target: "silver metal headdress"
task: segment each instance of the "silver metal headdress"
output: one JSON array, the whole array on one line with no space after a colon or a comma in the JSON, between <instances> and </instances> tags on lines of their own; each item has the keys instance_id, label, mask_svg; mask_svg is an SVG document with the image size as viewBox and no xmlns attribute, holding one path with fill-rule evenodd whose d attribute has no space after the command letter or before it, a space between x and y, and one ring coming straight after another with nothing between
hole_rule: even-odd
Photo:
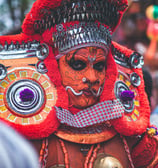
<instances>
[{"instance_id":1,"label":"silver metal headdress","mask_svg":"<svg viewBox=\"0 0 158 168\"><path fill-rule=\"evenodd\" d=\"M113 30L117 25L121 16L123 11L127 8L127 4L125 1L119 0L62 0L61 4L57 7L52 9L45 9L41 10L41 14L45 16L41 19L35 21L34 28L35 32L40 33L44 32L44 30L45 30L59 24L73 21L88 22L93 22L97 20L98 21L107 25Z\"/></svg>"},{"instance_id":2,"label":"silver metal headdress","mask_svg":"<svg viewBox=\"0 0 158 168\"><path fill-rule=\"evenodd\" d=\"M57 30L53 35L54 49L57 49L57 53L54 55L57 55L56 59L58 59L67 52L82 47L93 46L97 46L103 48L106 52L110 48L111 42L111 36L112 32L116 27L121 17L123 12L127 6L127 2L120 0L62 0L60 6L50 9L49 8L41 10L43 17L35 21L34 26L34 31L41 34L47 29L51 30L52 27ZM69 23L70 23L70 27L63 28L63 25ZM79 24L74 25L73 22L77 22L81 23ZM97 22L99 24L96 24L96 20Z\"/></svg>"},{"instance_id":3,"label":"silver metal headdress","mask_svg":"<svg viewBox=\"0 0 158 168\"><path fill-rule=\"evenodd\" d=\"M92 46L103 48L106 52L106 54L108 53L111 43L111 32L109 28L107 28L100 24L99 26L98 23L83 23L83 22L77 25L76 23L74 26L67 27L66 30L64 29L62 24L60 24L56 26L57 32L54 32L52 41L53 39L55 49L58 49L58 53L56 57L56 59L58 59L62 56L71 51L78 48Z\"/></svg>"}]
</instances>

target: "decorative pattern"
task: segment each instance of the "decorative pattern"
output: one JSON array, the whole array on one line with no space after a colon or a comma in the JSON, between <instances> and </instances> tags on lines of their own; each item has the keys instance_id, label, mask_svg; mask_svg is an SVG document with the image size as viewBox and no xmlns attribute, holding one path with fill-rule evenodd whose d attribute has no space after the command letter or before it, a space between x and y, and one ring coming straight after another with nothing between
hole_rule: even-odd
<instances>
[{"instance_id":1,"label":"decorative pattern","mask_svg":"<svg viewBox=\"0 0 158 168\"><path fill-rule=\"evenodd\" d=\"M125 138L126 137L124 137L120 135L120 137L121 137L124 144L124 147L127 154L128 158L130 162L131 168L135 168L133 164L133 163L130 152L127 142Z\"/></svg>"},{"instance_id":2,"label":"decorative pattern","mask_svg":"<svg viewBox=\"0 0 158 168\"><path fill-rule=\"evenodd\" d=\"M124 102L128 101L132 101L134 98L134 92L133 92L129 90L124 90L126 91L122 91L120 94L120 99Z\"/></svg>"},{"instance_id":3,"label":"decorative pattern","mask_svg":"<svg viewBox=\"0 0 158 168\"><path fill-rule=\"evenodd\" d=\"M117 24L120 17L120 15L119 11L123 11L127 6L128 5L115 1L110 2L103 0L98 0L100 1L92 0L68 0L63 0L61 5L53 10L49 11L43 11L45 17L41 20L37 20L34 25L34 28L36 32L41 32L49 28L50 29L51 27L59 24L77 20L81 22L81 21L88 22L93 22L97 20L101 23L104 23L112 28L114 28ZM109 18L113 18L112 20ZM122 5L117 5L120 4Z\"/></svg>"},{"instance_id":4,"label":"decorative pattern","mask_svg":"<svg viewBox=\"0 0 158 168\"><path fill-rule=\"evenodd\" d=\"M128 121L136 121L139 116L139 111L140 105L139 100L139 96L137 88L133 85L132 84L130 80L130 76L129 76L124 73L120 71L119 72L117 82L115 84L115 94L118 99L120 98L120 100L122 103L125 109L125 117L126 117ZM130 91L134 93L134 99L133 99L129 101L121 101L120 94L120 93L124 91ZM132 72L131 70L129 73Z\"/></svg>"},{"instance_id":5,"label":"decorative pattern","mask_svg":"<svg viewBox=\"0 0 158 168\"><path fill-rule=\"evenodd\" d=\"M71 26L65 30L62 24L60 25L61 26L57 25L57 32L55 32L53 33L53 37L52 39L54 43L54 47L58 49L59 50L59 54L56 59L58 59L61 52L68 52L82 46L80 45L87 46L99 46L105 49L105 51L108 51L110 47L111 43L111 38L110 29L107 28L102 25L98 25L98 23L79 23L81 24L76 24L73 26Z\"/></svg>"},{"instance_id":6,"label":"decorative pattern","mask_svg":"<svg viewBox=\"0 0 158 168\"><path fill-rule=\"evenodd\" d=\"M38 83L28 79L22 79L24 80L19 80L10 85L6 93L6 99L8 107L13 111L18 114L24 115L31 115L38 112L44 104L44 99L43 95L45 94L42 88Z\"/></svg>"},{"instance_id":7,"label":"decorative pattern","mask_svg":"<svg viewBox=\"0 0 158 168\"><path fill-rule=\"evenodd\" d=\"M126 91L130 91L129 86L122 81L117 81L115 84L115 93L116 97L120 99L120 100L124 106L125 107L125 111L128 113L131 113L133 111L134 107L134 100L133 99L129 101L128 100L126 101L123 100L121 94Z\"/></svg>"},{"instance_id":8,"label":"decorative pattern","mask_svg":"<svg viewBox=\"0 0 158 168\"><path fill-rule=\"evenodd\" d=\"M97 104L81 111L74 115L70 112L68 110L55 107L56 109L56 113L57 117L62 124L65 124L74 127L80 128L92 125L101 123L106 121L109 120L118 118L122 116L124 112L124 108L120 102L119 100L114 100L112 101L108 100L110 101L105 101Z\"/></svg>"},{"instance_id":9,"label":"decorative pattern","mask_svg":"<svg viewBox=\"0 0 158 168\"><path fill-rule=\"evenodd\" d=\"M50 83L49 78L45 75L43 75L39 73L34 69L29 68L17 69L19 68L11 70L7 75L7 76L4 80L0 81L0 117L1 117L11 122L12 122L23 125L28 125L32 124L41 123L48 115L52 108L55 104L57 99L57 93L56 89L52 83ZM28 100L27 94L29 94L31 93L31 94ZM23 94L25 93L26 95Z\"/></svg>"},{"instance_id":10,"label":"decorative pattern","mask_svg":"<svg viewBox=\"0 0 158 168\"><path fill-rule=\"evenodd\" d=\"M126 54L124 54L112 45L112 53L116 63L124 67L129 68L130 68L130 65L128 64L129 60L129 58L124 55Z\"/></svg>"},{"instance_id":11,"label":"decorative pattern","mask_svg":"<svg viewBox=\"0 0 158 168\"><path fill-rule=\"evenodd\" d=\"M90 150L89 150L84 163L84 168L92 168L93 166L93 164L97 156L97 152L98 152L101 146L100 144L93 144L92 146L91 144ZM63 151L65 164L65 168L70 168L70 164L68 154L68 152L65 145L63 140L61 139L59 139L60 144ZM51 167L53 168L55 166Z\"/></svg>"},{"instance_id":12,"label":"decorative pattern","mask_svg":"<svg viewBox=\"0 0 158 168\"><path fill-rule=\"evenodd\" d=\"M133 55L132 53L129 59L130 66L133 68L142 68L142 67L144 64L144 60L143 56L136 52L133 52Z\"/></svg>"},{"instance_id":13,"label":"decorative pattern","mask_svg":"<svg viewBox=\"0 0 158 168\"><path fill-rule=\"evenodd\" d=\"M37 57L39 60L43 60L48 56L49 50L48 46L45 44L39 44L41 43L37 41L27 42L28 43L22 42L22 44L19 44L18 40L15 44L12 41L9 45L6 41L4 46L3 47L0 43L0 60L16 59L23 58Z\"/></svg>"},{"instance_id":14,"label":"decorative pattern","mask_svg":"<svg viewBox=\"0 0 158 168\"><path fill-rule=\"evenodd\" d=\"M137 73L133 72L130 76L130 80L132 84L136 87L140 86L141 82L141 78L140 77Z\"/></svg>"},{"instance_id":15,"label":"decorative pattern","mask_svg":"<svg viewBox=\"0 0 158 168\"><path fill-rule=\"evenodd\" d=\"M62 148L64 154L65 168L70 168L69 157L68 156L68 152L65 145L63 140L59 139L60 144Z\"/></svg>"},{"instance_id":16,"label":"decorative pattern","mask_svg":"<svg viewBox=\"0 0 158 168\"><path fill-rule=\"evenodd\" d=\"M39 160L40 164L40 168L45 168L46 166L48 154L48 138L45 138L44 140L43 138L42 145L40 152L40 156Z\"/></svg>"},{"instance_id":17,"label":"decorative pattern","mask_svg":"<svg viewBox=\"0 0 158 168\"><path fill-rule=\"evenodd\" d=\"M124 67L129 68L142 68L143 64L144 66L144 61L143 56L136 52L134 52L130 55L129 59L123 52L120 51L112 45L112 52L115 60L117 64L118 64Z\"/></svg>"}]
</instances>

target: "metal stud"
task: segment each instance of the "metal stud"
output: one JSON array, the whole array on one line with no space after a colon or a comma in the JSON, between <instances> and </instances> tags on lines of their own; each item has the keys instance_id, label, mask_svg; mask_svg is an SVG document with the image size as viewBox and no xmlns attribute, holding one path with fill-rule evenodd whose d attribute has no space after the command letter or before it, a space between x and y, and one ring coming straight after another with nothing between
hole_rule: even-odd
<instances>
[{"instance_id":1,"label":"metal stud","mask_svg":"<svg viewBox=\"0 0 158 168\"><path fill-rule=\"evenodd\" d=\"M129 61L129 63L132 68L142 68L143 64L144 66L144 62L143 55L142 57L139 53L135 52L130 56Z\"/></svg>"},{"instance_id":2,"label":"metal stud","mask_svg":"<svg viewBox=\"0 0 158 168\"><path fill-rule=\"evenodd\" d=\"M141 78L140 77L137 73L133 72L130 76L130 80L133 86L134 85L136 87L140 86L141 82Z\"/></svg>"},{"instance_id":3,"label":"metal stud","mask_svg":"<svg viewBox=\"0 0 158 168\"><path fill-rule=\"evenodd\" d=\"M3 80L7 75L7 71L6 67L2 64L0 64L0 80Z\"/></svg>"},{"instance_id":4,"label":"metal stud","mask_svg":"<svg viewBox=\"0 0 158 168\"><path fill-rule=\"evenodd\" d=\"M48 72L48 71L43 61L38 61L36 65L36 69L39 73L44 74Z\"/></svg>"},{"instance_id":5,"label":"metal stud","mask_svg":"<svg viewBox=\"0 0 158 168\"><path fill-rule=\"evenodd\" d=\"M36 55L39 60L43 60L47 57L49 53L49 49L47 45L44 43L42 44L40 44L37 49L36 54Z\"/></svg>"},{"instance_id":6,"label":"metal stud","mask_svg":"<svg viewBox=\"0 0 158 168\"><path fill-rule=\"evenodd\" d=\"M3 49L3 46L0 44L0 51L4 50Z\"/></svg>"}]
</instances>

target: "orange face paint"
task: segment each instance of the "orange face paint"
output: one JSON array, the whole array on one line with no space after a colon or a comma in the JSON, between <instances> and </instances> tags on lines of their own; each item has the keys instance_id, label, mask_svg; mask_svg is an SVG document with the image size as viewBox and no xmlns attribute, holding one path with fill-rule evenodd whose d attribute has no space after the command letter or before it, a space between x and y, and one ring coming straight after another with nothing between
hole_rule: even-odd
<instances>
[{"instance_id":1,"label":"orange face paint","mask_svg":"<svg viewBox=\"0 0 158 168\"><path fill-rule=\"evenodd\" d=\"M65 88L67 91L69 98L69 105L73 105L74 107L82 109L90 106L96 104L99 100L100 95L101 95L105 80L106 66L106 57L105 52L103 49L95 47L87 47L85 48L81 48L70 52L59 59L59 68L62 79L62 83Z\"/></svg>"}]
</instances>

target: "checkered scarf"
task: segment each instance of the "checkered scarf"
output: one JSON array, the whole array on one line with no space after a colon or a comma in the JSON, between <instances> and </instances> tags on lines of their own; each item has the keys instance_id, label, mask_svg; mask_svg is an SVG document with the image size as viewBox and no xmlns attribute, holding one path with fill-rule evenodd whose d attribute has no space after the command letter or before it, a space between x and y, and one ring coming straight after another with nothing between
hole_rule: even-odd
<instances>
[{"instance_id":1,"label":"checkered scarf","mask_svg":"<svg viewBox=\"0 0 158 168\"><path fill-rule=\"evenodd\" d=\"M116 99L112 101L110 100L99 103L86 109L82 110L76 114L72 114L70 111L56 107L56 113L58 120L59 118L60 123L68 125L73 127L80 128L86 127L89 126L96 124L102 123L108 120L115 119L121 117L124 112L124 108L120 101L117 99Z\"/></svg>"}]
</instances>

